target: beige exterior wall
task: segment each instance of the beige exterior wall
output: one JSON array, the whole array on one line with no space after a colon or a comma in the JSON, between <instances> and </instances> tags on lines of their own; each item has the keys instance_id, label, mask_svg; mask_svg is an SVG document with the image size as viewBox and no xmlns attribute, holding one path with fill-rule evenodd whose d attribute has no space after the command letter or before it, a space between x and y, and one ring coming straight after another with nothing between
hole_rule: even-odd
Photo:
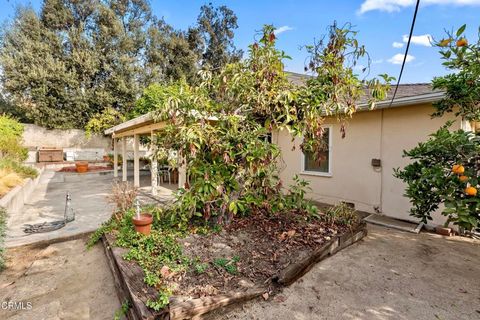
<instances>
[{"instance_id":1,"label":"beige exterior wall","mask_svg":"<svg viewBox=\"0 0 480 320\"><path fill-rule=\"evenodd\" d=\"M402 157L403 150L412 148L420 142L425 140L429 134L435 131L453 116L430 119L434 108L429 104L362 112L358 112L348 121L346 129L346 137L342 140L340 130L340 124L333 119L327 119L325 125L330 126L332 131L331 154L331 176L317 176L301 172L302 166L302 155L299 147L301 140L297 139L293 143L288 132L282 131L275 134L274 139L282 151L281 179L288 185L295 174L308 181L312 190L308 197L318 201L332 204L342 201L351 202L355 204L356 209L368 212L376 212L404 220L413 220L409 215L410 204L408 198L404 197L405 184L393 176L393 169L404 166L408 163L408 159ZM382 168L373 168L370 161L375 158L379 158L382 162ZM441 215L436 214L433 224L442 224L443 220ZM454 129L460 128L462 122L458 120L454 125Z\"/></svg>"}]
</instances>

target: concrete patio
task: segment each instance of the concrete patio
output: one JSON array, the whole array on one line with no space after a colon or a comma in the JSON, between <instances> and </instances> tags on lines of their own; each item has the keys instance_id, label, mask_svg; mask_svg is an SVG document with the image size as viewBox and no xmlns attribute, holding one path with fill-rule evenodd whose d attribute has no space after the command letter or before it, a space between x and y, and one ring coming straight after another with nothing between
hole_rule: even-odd
<instances>
[{"instance_id":1,"label":"concrete patio","mask_svg":"<svg viewBox=\"0 0 480 320\"><path fill-rule=\"evenodd\" d=\"M42 175L40 180L31 197L20 212L9 215L7 226L7 236L5 240L6 247L14 247L42 241L53 241L77 236L94 231L104 222L109 219L112 213L112 205L108 203L106 197L111 192L113 180L113 172L80 174L72 173L67 173L50 170L45 170ZM46 221L62 220L64 215L66 191L70 192L72 200L71 205L75 212L75 220L59 230L48 232L28 235L23 232L23 225L39 223ZM150 195L150 174L140 175L140 193L139 198L142 203L161 203L171 200L172 190L176 188L176 184L162 184L158 186L158 194L155 198ZM134 176L129 176L127 180L132 181Z\"/></svg>"}]
</instances>

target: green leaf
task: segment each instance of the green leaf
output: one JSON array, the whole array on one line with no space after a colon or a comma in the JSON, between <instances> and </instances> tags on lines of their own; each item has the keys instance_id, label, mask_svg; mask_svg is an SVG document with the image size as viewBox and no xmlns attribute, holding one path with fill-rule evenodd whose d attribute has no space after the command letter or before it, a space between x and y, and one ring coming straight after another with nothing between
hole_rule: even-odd
<instances>
[{"instance_id":1,"label":"green leaf","mask_svg":"<svg viewBox=\"0 0 480 320\"><path fill-rule=\"evenodd\" d=\"M456 35L457 37L461 35L465 30L466 28L466 24L463 25L457 30Z\"/></svg>"}]
</instances>

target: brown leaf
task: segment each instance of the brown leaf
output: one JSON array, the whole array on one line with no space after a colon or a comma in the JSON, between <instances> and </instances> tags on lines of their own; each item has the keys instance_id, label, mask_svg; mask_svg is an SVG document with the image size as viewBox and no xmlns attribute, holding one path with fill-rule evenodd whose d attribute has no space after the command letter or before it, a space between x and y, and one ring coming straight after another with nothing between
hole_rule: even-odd
<instances>
[{"instance_id":1,"label":"brown leaf","mask_svg":"<svg viewBox=\"0 0 480 320\"><path fill-rule=\"evenodd\" d=\"M290 238L294 236L296 232L295 230L289 230L287 233L288 237Z\"/></svg>"},{"instance_id":2,"label":"brown leaf","mask_svg":"<svg viewBox=\"0 0 480 320\"><path fill-rule=\"evenodd\" d=\"M269 296L268 292L264 292L266 293L262 294L262 297L265 299L263 300L268 300Z\"/></svg>"},{"instance_id":3,"label":"brown leaf","mask_svg":"<svg viewBox=\"0 0 480 320\"><path fill-rule=\"evenodd\" d=\"M163 278L166 278L171 274L170 269L168 266L163 266L160 271L161 274Z\"/></svg>"}]
</instances>

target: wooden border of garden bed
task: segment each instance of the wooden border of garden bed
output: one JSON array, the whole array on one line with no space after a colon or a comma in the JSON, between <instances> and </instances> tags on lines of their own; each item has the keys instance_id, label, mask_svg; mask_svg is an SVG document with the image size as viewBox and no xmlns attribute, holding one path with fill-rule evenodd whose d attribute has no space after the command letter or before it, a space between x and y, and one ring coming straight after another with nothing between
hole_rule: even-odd
<instances>
[{"instance_id":1,"label":"wooden border of garden bed","mask_svg":"<svg viewBox=\"0 0 480 320\"><path fill-rule=\"evenodd\" d=\"M174 297L171 298L169 306L158 312L146 307L144 301L148 299L156 300L157 292L154 288L146 286L143 282L143 276L139 277L138 274L143 275L143 270L134 262L125 261L122 257L126 249L111 246L113 239L109 236L104 236L102 240L115 283L117 294L121 303L128 300L130 304L130 308L127 314L128 319L132 320L143 319L149 320L160 319L168 319L172 320L183 319L191 319L225 306L254 299L267 292L269 285L288 286L300 278L306 273L317 263L358 241L367 235L366 223L362 221L349 232L336 236L304 258L292 263L271 279L266 286L257 286L244 291L183 301Z\"/></svg>"}]
</instances>

